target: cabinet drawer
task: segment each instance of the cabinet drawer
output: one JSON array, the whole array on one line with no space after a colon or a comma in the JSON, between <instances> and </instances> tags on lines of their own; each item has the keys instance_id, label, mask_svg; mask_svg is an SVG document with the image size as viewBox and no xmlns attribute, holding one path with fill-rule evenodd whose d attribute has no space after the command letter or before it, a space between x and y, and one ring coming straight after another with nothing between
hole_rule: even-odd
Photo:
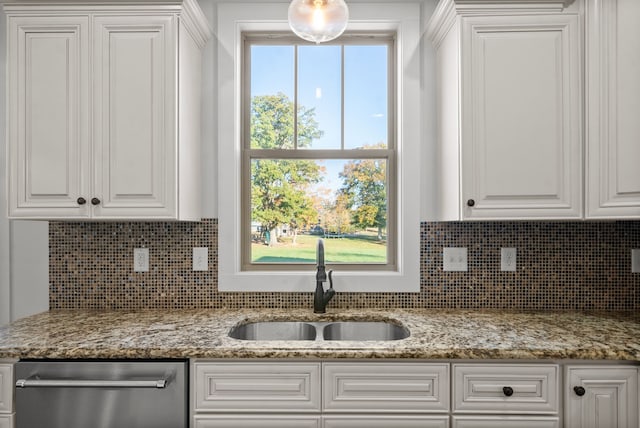
<instances>
[{"instance_id":1,"label":"cabinet drawer","mask_svg":"<svg viewBox=\"0 0 640 428\"><path fill-rule=\"evenodd\" d=\"M194 403L195 411L246 412L272 412L279 411L296 412L320 410L320 363L248 363L193 363L193 375L195 380Z\"/></svg>"},{"instance_id":2,"label":"cabinet drawer","mask_svg":"<svg viewBox=\"0 0 640 428\"><path fill-rule=\"evenodd\" d=\"M5 413L11 413L14 411L13 400L13 366L10 364L0 364L0 414ZM5 426L0 425L3 428Z\"/></svg>"},{"instance_id":3,"label":"cabinet drawer","mask_svg":"<svg viewBox=\"0 0 640 428\"><path fill-rule=\"evenodd\" d=\"M452 428L560 428L559 417L511 416L453 416Z\"/></svg>"},{"instance_id":4,"label":"cabinet drawer","mask_svg":"<svg viewBox=\"0 0 640 428\"><path fill-rule=\"evenodd\" d=\"M321 428L321 420L319 416L297 416L275 415L247 415L237 414L235 415L197 415L194 419L194 428Z\"/></svg>"},{"instance_id":5,"label":"cabinet drawer","mask_svg":"<svg viewBox=\"0 0 640 428\"><path fill-rule=\"evenodd\" d=\"M323 409L328 412L397 412L401 411L420 412L447 412L449 408L449 366L445 364L395 363L383 362L385 363L324 363L323 368Z\"/></svg>"},{"instance_id":6,"label":"cabinet drawer","mask_svg":"<svg viewBox=\"0 0 640 428\"><path fill-rule=\"evenodd\" d=\"M537 413L556 414L559 409L559 369L557 365L525 365L503 364L488 365L454 364L453 369L454 381L453 388L454 412L495 413Z\"/></svg>"},{"instance_id":7,"label":"cabinet drawer","mask_svg":"<svg viewBox=\"0 0 640 428\"><path fill-rule=\"evenodd\" d=\"M396 428L448 428L449 424L449 416L394 416L378 415L374 417L370 416L354 415L340 415L338 416L324 416L324 421L323 428L387 428L391 427Z\"/></svg>"}]
</instances>

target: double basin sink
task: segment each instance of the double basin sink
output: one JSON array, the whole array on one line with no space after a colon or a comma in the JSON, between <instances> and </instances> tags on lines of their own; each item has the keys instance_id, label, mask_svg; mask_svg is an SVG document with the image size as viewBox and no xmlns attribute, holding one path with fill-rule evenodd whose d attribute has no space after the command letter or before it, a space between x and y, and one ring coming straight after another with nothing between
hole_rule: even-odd
<instances>
[{"instance_id":1,"label":"double basin sink","mask_svg":"<svg viewBox=\"0 0 640 428\"><path fill-rule=\"evenodd\" d=\"M399 340L409 337L410 333L407 328L387 321L341 321L319 322L295 321L263 321L261 322L253 322L236 326L229 332L229 337L241 340L272 340L293 341L298 340L321 341L378 341Z\"/></svg>"}]
</instances>

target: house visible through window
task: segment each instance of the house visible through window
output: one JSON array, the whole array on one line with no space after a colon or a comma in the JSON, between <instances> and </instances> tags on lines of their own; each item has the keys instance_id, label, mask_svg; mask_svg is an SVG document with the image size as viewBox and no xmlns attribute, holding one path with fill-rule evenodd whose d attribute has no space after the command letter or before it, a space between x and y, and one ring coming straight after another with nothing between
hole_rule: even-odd
<instances>
[{"instance_id":1,"label":"house visible through window","mask_svg":"<svg viewBox=\"0 0 640 428\"><path fill-rule=\"evenodd\" d=\"M325 238L325 263L345 265L353 269L393 269L396 263L396 176L394 78L394 39L392 34L347 35L330 44L314 45L288 36L245 33L244 37L242 179L243 226L241 235L244 243L242 264L244 270L294 269L305 263L315 263L316 239Z\"/></svg>"}]
</instances>

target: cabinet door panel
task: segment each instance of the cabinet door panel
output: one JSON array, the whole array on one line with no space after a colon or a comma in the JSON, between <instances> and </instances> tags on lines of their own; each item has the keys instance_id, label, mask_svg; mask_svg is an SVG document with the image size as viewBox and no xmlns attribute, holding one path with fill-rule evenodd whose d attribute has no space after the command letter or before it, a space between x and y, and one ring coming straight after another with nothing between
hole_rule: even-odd
<instances>
[{"instance_id":1,"label":"cabinet door panel","mask_svg":"<svg viewBox=\"0 0 640 428\"><path fill-rule=\"evenodd\" d=\"M548 16L510 16L463 18L462 41L462 153L463 209L465 218L576 218L582 215L582 159L580 121L580 83L578 17L573 15L552 15ZM466 200L474 200L473 206L467 205Z\"/></svg>"},{"instance_id":2,"label":"cabinet door panel","mask_svg":"<svg viewBox=\"0 0 640 428\"><path fill-rule=\"evenodd\" d=\"M84 17L46 18L29 17L10 17L9 22L9 86L8 123L9 147L10 217L56 217L63 216L80 217L89 215L88 206L76 203L79 197L90 198L88 191L90 184L86 179L89 169L90 144L88 132L88 19Z\"/></svg>"},{"instance_id":3,"label":"cabinet door panel","mask_svg":"<svg viewBox=\"0 0 640 428\"><path fill-rule=\"evenodd\" d=\"M382 413L407 411L424 413L445 412L449 410L449 368L447 364L411 363L323 363L323 407L324 411Z\"/></svg>"},{"instance_id":4,"label":"cabinet door panel","mask_svg":"<svg viewBox=\"0 0 640 428\"><path fill-rule=\"evenodd\" d=\"M640 18L640 2L632 0L616 0L606 1L588 0L587 5L587 67L586 71L587 85L587 163L588 167L587 182L587 216L605 218L640 218L640 169L637 164L640 157L640 123L637 113L640 109L640 30L637 23Z\"/></svg>"},{"instance_id":5,"label":"cabinet door panel","mask_svg":"<svg viewBox=\"0 0 640 428\"><path fill-rule=\"evenodd\" d=\"M176 174L175 131L176 53L177 49L173 40L174 24L172 17L95 17L95 58L94 62L95 106L95 138L96 150L99 155L96 160L96 195L102 202L94 208L97 217L154 217L171 216L175 210L175 180Z\"/></svg>"},{"instance_id":6,"label":"cabinet door panel","mask_svg":"<svg viewBox=\"0 0 640 428\"><path fill-rule=\"evenodd\" d=\"M195 379L195 410L201 412L215 411L220 412L296 412L320 410L320 364L288 363L196 363L193 367Z\"/></svg>"},{"instance_id":7,"label":"cabinet door panel","mask_svg":"<svg viewBox=\"0 0 640 428\"><path fill-rule=\"evenodd\" d=\"M594 367L568 367L566 377L567 381L565 398L566 406L566 428L638 428L638 370L634 367ZM585 390L582 396L576 394L574 387L581 387Z\"/></svg>"}]
</instances>

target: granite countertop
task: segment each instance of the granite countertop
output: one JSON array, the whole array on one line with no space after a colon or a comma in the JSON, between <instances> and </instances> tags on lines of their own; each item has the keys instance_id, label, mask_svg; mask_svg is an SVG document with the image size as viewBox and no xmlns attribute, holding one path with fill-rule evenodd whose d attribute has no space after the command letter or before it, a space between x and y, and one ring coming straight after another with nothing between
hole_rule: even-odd
<instances>
[{"instance_id":1,"label":"granite countertop","mask_svg":"<svg viewBox=\"0 0 640 428\"><path fill-rule=\"evenodd\" d=\"M314 315L311 310L288 310L253 309L243 310L118 311L51 311L25 318L0 328L0 358L299 358L388 358L453 359L572 359L640 361L640 314L618 313L530 312L454 310L341 310L322 315ZM348 320L386 320L402 324L412 333L408 338L396 341L243 341L230 338L226 334L236 324L258 320L294 320L317 321Z\"/></svg>"}]
</instances>

